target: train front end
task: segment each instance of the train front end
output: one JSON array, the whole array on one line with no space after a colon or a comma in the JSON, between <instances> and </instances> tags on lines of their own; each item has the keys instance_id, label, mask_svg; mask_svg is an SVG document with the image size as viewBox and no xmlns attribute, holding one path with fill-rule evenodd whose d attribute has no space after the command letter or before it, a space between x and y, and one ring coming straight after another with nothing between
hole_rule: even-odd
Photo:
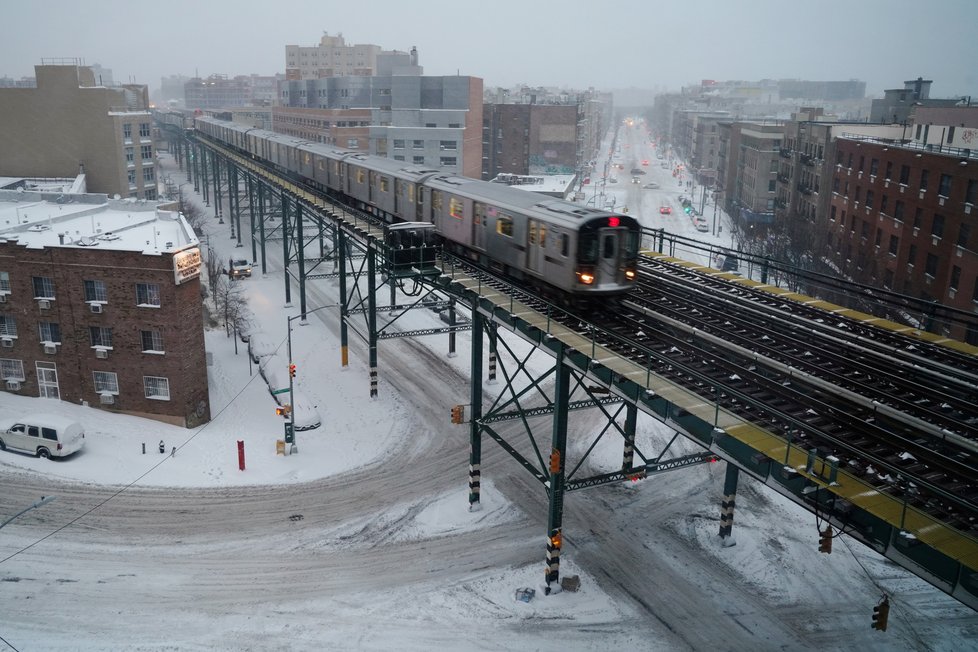
<instances>
[{"instance_id":1,"label":"train front end","mask_svg":"<svg viewBox=\"0 0 978 652\"><path fill-rule=\"evenodd\" d=\"M578 233L578 245L576 258L574 293L580 295L603 296L624 294L633 288L637 279L637 261L641 234L638 221L627 215L609 213L592 217L581 224Z\"/></svg>"}]
</instances>

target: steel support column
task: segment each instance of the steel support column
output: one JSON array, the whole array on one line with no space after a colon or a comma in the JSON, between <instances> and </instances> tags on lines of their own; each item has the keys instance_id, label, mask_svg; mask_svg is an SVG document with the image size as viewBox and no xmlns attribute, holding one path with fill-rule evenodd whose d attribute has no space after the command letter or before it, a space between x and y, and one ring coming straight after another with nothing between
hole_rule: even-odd
<instances>
[{"instance_id":1,"label":"steel support column","mask_svg":"<svg viewBox=\"0 0 978 652\"><path fill-rule=\"evenodd\" d=\"M299 271L298 275L299 283L299 292L300 312L304 317L306 314L306 290L305 286L306 276L304 252L303 223L302 203L297 201L295 208L295 241L297 249L298 265Z\"/></svg>"},{"instance_id":2,"label":"steel support column","mask_svg":"<svg viewBox=\"0 0 978 652\"><path fill-rule=\"evenodd\" d=\"M477 511L481 509L480 493L481 489L481 451L482 385L479 380L482 374L482 363L484 320L477 308L473 308L472 313L471 341L470 408L469 430L470 434L469 496L469 511Z\"/></svg>"},{"instance_id":3,"label":"steel support column","mask_svg":"<svg viewBox=\"0 0 978 652\"><path fill-rule=\"evenodd\" d=\"M448 323L449 327L454 327L456 324L456 300L454 297L450 297L449 301L448 316ZM453 330L449 332L449 346L448 357L456 357L456 332ZM480 374L471 376L474 379L481 378L481 368L480 370Z\"/></svg>"},{"instance_id":4,"label":"steel support column","mask_svg":"<svg viewBox=\"0 0 978 652\"><path fill-rule=\"evenodd\" d=\"M246 177L246 184L248 196L248 204L250 228L249 233L249 240L251 244L251 262L257 261L257 254L255 238L255 192L253 175L249 173Z\"/></svg>"},{"instance_id":5,"label":"steel support column","mask_svg":"<svg viewBox=\"0 0 978 652\"><path fill-rule=\"evenodd\" d=\"M719 535L722 540L722 545L726 546L730 546L735 544L731 536L734 514L736 493L739 475L739 468L727 461L724 485L724 496L721 505L721 509Z\"/></svg>"},{"instance_id":6,"label":"steel support column","mask_svg":"<svg viewBox=\"0 0 978 652\"><path fill-rule=\"evenodd\" d=\"M258 221L260 233L261 261L263 277L267 272L266 241L265 228L265 183L259 180L258 187Z\"/></svg>"},{"instance_id":7,"label":"steel support column","mask_svg":"<svg viewBox=\"0 0 978 652\"><path fill-rule=\"evenodd\" d=\"M216 152L211 152L210 161L211 159L211 168L213 184L213 197L215 215L219 220L223 220L223 210L221 205L220 182L220 171L218 158Z\"/></svg>"},{"instance_id":8,"label":"steel support column","mask_svg":"<svg viewBox=\"0 0 978 652\"><path fill-rule=\"evenodd\" d=\"M546 552L546 584L545 593L549 595L554 590L551 584L559 581L559 569L562 544L562 520L564 489L564 465L566 454L568 407L570 392L570 369L564 361L565 350L562 344L558 352L555 373L553 426L552 435L552 445L550 459L548 529Z\"/></svg>"},{"instance_id":9,"label":"steel support column","mask_svg":"<svg viewBox=\"0 0 978 652\"><path fill-rule=\"evenodd\" d=\"M489 323L489 349L488 372L488 377L487 382L493 385L496 381L497 353L497 337L498 337L496 325L493 323Z\"/></svg>"},{"instance_id":10,"label":"steel support column","mask_svg":"<svg viewBox=\"0 0 978 652\"><path fill-rule=\"evenodd\" d=\"M290 261L289 248L289 233L288 228L289 214L288 197L284 188L280 193L280 198L282 213L282 231L284 275L286 306L291 306L292 302L291 297L291 282L289 270Z\"/></svg>"},{"instance_id":11,"label":"steel support column","mask_svg":"<svg viewBox=\"0 0 978 652\"><path fill-rule=\"evenodd\" d=\"M369 354L370 397L375 398L378 394L378 381L377 358L378 339L376 311L377 304L376 299L376 284L375 280L376 262L376 254L372 244L367 246L367 270L368 304L367 310L368 326Z\"/></svg>"},{"instance_id":12,"label":"steel support column","mask_svg":"<svg viewBox=\"0 0 978 652\"><path fill-rule=\"evenodd\" d=\"M341 348L341 363L342 367L348 367L348 329L346 320L348 307L347 294L347 279L346 272L347 268L346 241L347 236L342 229L337 229L337 240L336 240L338 252L337 256L339 263L339 279L341 318L340 328Z\"/></svg>"},{"instance_id":13,"label":"steel support column","mask_svg":"<svg viewBox=\"0 0 978 652\"><path fill-rule=\"evenodd\" d=\"M626 419L623 432L624 444L622 470L627 472L633 468L634 450L637 416L637 406L630 403L626 405Z\"/></svg>"}]
</instances>

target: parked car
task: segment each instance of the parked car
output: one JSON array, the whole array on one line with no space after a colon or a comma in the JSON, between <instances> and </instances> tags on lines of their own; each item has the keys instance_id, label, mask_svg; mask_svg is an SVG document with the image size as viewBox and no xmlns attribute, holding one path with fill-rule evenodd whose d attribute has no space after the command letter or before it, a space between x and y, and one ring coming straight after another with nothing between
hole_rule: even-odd
<instances>
[{"instance_id":1,"label":"parked car","mask_svg":"<svg viewBox=\"0 0 978 652\"><path fill-rule=\"evenodd\" d=\"M631 173L633 175L645 175L646 173L643 169L636 167L637 168L632 168Z\"/></svg>"},{"instance_id":2,"label":"parked car","mask_svg":"<svg viewBox=\"0 0 978 652\"><path fill-rule=\"evenodd\" d=\"M252 271L252 266L249 261L242 259L230 259L230 264L229 275L231 279L247 277L251 277Z\"/></svg>"},{"instance_id":3,"label":"parked car","mask_svg":"<svg viewBox=\"0 0 978 652\"><path fill-rule=\"evenodd\" d=\"M0 431L0 451L9 449L24 452L44 458L57 457L64 457L76 452L83 447L85 434L81 424L61 416L45 414L34 414L17 421L4 430Z\"/></svg>"},{"instance_id":4,"label":"parked car","mask_svg":"<svg viewBox=\"0 0 978 652\"><path fill-rule=\"evenodd\" d=\"M654 182L651 182L646 184L642 187L645 189L659 189L660 185L659 184Z\"/></svg>"},{"instance_id":5,"label":"parked car","mask_svg":"<svg viewBox=\"0 0 978 652\"><path fill-rule=\"evenodd\" d=\"M660 206L659 210L660 214L670 215L672 214L672 210L670 206Z\"/></svg>"}]
</instances>

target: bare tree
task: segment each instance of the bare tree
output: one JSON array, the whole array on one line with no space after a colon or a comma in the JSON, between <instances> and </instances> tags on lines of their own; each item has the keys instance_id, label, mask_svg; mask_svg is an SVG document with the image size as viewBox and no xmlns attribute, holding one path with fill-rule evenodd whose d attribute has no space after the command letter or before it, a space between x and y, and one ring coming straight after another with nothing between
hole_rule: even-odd
<instances>
[{"instance_id":1,"label":"bare tree","mask_svg":"<svg viewBox=\"0 0 978 652\"><path fill-rule=\"evenodd\" d=\"M218 314L223 314L224 325L229 338L233 333L247 331L251 320L251 316L248 310L242 287L239 282L235 282L226 276L218 276L215 286L214 301Z\"/></svg>"},{"instance_id":2,"label":"bare tree","mask_svg":"<svg viewBox=\"0 0 978 652\"><path fill-rule=\"evenodd\" d=\"M201 207L194 203L185 199L184 193L181 187L178 194L179 210L193 230L199 236L203 234L202 228L206 218L205 213Z\"/></svg>"}]
</instances>

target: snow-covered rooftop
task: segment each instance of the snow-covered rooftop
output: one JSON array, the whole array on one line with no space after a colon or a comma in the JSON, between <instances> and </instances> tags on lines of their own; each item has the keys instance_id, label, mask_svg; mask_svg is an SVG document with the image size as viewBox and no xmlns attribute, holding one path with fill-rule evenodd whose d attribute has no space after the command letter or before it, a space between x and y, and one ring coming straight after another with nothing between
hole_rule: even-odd
<instances>
[{"instance_id":1,"label":"snow-covered rooftop","mask_svg":"<svg viewBox=\"0 0 978 652\"><path fill-rule=\"evenodd\" d=\"M0 190L0 240L13 241L32 249L48 247L96 247L120 251L139 251L145 254L171 253L200 244L193 231L178 212L160 209L160 203L145 200L123 199L109 199L103 194L67 194Z\"/></svg>"}]
</instances>

